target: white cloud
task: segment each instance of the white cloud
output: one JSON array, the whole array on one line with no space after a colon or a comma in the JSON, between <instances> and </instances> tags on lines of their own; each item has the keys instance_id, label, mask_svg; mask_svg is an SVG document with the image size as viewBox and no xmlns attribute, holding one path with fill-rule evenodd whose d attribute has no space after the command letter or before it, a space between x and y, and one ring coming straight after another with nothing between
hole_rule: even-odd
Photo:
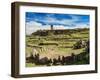
<instances>
[{"instance_id":1,"label":"white cloud","mask_svg":"<svg viewBox=\"0 0 100 80\"><path fill-rule=\"evenodd\" d=\"M26 22L26 35L29 35L38 30L45 30L43 29L47 30L45 29L50 29L50 25L43 25L40 23L33 21L29 21L31 22Z\"/></svg>"},{"instance_id":2,"label":"white cloud","mask_svg":"<svg viewBox=\"0 0 100 80\"><path fill-rule=\"evenodd\" d=\"M54 15L47 15L44 20L41 21L47 24L54 24L67 25L72 25L72 24L76 25L76 21L80 21L80 17L77 17L73 15L72 16L71 15L72 19L67 19L65 18L60 20L54 17L52 16Z\"/></svg>"},{"instance_id":3,"label":"white cloud","mask_svg":"<svg viewBox=\"0 0 100 80\"><path fill-rule=\"evenodd\" d=\"M68 28L62 25L54 25L53 28L54 30L59 29L66 29Z\"/></svg>"},{"instance_id":4,"label":"white cloud","mask_svg":"<svg viewBox=\"0 0 100 80\"><path fill-rule=\"evenodd\" d=\"M78 24L75 26L71 27L60 25L54 25L54 30L59 29L69 29L82 28L89 28L89 25L85 24Z\"/></svg>"},{"instance_id":5,"label":"white cloud","mask_svg":"<svg viewBox=\"0 0 100 80\"><path fill-rule=\"evenodd\" d=\"M89 28L89 25L84 23L79 23L81 24L77 24L74 28Z\"/></svg>"}]
</instances>

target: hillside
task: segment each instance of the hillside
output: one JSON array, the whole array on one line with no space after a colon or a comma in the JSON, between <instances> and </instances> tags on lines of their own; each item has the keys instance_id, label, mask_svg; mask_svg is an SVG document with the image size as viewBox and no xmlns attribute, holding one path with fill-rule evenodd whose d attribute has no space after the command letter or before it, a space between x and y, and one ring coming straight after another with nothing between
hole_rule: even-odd
<instances>
[{"instance_id":1,"label":"hillside","mask_svg":"<svg viewBox=\"0 0 100 80\"><path fill-rule=\"evenodd\" d=\"M82 53L85 49L85 47L84 47L77 49L73 49L73 47L76 43L80 41L84 41L85 42L89 40L89 30L88 28L84 28L82 29L72 29L56 30L39 30L33 33L29 36L26 36L26 57L30 56L32 54L39 54L40 56L40 58L46 57L50 59L58 58L58 56L71 56L73 52L76 55Z\"/></svg>"}]
</instances>

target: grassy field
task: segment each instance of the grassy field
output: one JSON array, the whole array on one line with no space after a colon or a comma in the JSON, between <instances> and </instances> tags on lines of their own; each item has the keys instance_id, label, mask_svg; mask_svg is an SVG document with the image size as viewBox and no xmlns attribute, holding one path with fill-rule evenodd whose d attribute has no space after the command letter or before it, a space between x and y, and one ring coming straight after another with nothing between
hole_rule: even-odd
<instances>
[{"instance_id":1,"label":"grassy field","mask_svg":"<svg viewBox=\"0 0 100 80\"><path fill-rule=\"evenodd\" d=\"M71 56L72 53L76 54L75 55L79 54L83 52L85 48L75 49L73 49L73 45L80 40L85 41L89 40L89 29L82 29L84 30L77 29L79 30L74 31L76 30L69 30L69 33L67 34L68 33L64 34L55 34L57 35L53 34L49 34L45 36L35 35L33 34L29 36L26 36L26 57L30 56L31 54L35 54L39 53L40 54L40 58L46 57L50 59L57 58L59 57L57 56ZM32 67L37 66L37 65L30 63L26 63L26 67Z\"/></svg>"}]
</instances>

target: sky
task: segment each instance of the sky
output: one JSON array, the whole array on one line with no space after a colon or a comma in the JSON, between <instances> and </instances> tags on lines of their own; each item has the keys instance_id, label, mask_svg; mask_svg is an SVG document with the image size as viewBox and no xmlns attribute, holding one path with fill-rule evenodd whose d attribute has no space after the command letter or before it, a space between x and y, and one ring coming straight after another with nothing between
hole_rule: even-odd
<instances>
[{"instance_id":1,"label":"sky","mask_svg":"<svg viewBox=\"0 0 100 80\"><path fill-rule=\"evenodd\" d=\"M27 19L25 19L26 23L26 34L29 35L38 30L50 29L50 25L53 25L54 27L54 29L67 29L82 28L89 28L90 26L90 16L89 15L85 15L73 14L62 14L48 13L42 13L30 12L26 12L25 18Z\"/></svg>"}]
</instances>

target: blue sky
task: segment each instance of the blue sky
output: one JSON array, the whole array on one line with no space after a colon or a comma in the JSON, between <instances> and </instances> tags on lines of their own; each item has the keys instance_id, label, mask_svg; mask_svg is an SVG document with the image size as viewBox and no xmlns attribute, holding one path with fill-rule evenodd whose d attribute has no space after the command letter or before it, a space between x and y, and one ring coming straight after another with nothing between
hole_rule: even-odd
<instances>
[{"instance_id":1,"label":"blue sky","mask_svg":"<svg viewBox=\"0 0 100 80\"><path fill-rule=\"evenodd\" d=\"M39 29L49 29L50 27L50 25L54 25L55 29L66 29L81 28L89 28L90 16L88 15L84 15L70 14L61 14L47 13L38 13L30 12L26 12L26 16L25 14L26 18L26 31L29 35L30 34L35 31Z\"/></svg>"}]
</instances>

